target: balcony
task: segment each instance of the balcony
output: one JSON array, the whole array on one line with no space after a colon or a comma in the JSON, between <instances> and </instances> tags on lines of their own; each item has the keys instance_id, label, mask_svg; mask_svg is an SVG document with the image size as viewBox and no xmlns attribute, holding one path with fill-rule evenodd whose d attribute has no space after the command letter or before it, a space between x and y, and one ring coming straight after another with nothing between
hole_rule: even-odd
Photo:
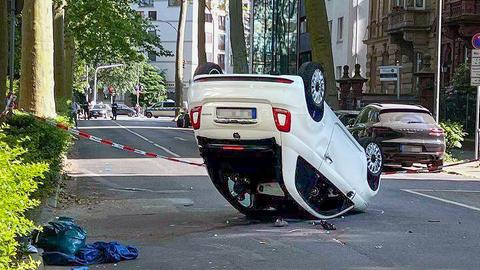
<instances>
[{"instance_id":1,"label":"balcony","mask_svg":"<svg viewBox=\"0 0 480 270\"><path fill-rule=\"evenodd\" d=\"M386 30L387 33L392 34L401 34L405 32L425 32L429 31L431 25L431 21L432 11L428 10L414 9L406 9L400 8L395 10L388 14L388 27Z\"/></svg>"},{"instance_id":2,"label":"balcony","mask_svg":"<svg viewBox=\"0 0 480 270\"><path fill-rule=\"evenodd\" d=\"M443 10L443 15L445 23L450 24L473 23L480 23L480 0L452 0L445 3Z\"/></svg>"}]
</instances>

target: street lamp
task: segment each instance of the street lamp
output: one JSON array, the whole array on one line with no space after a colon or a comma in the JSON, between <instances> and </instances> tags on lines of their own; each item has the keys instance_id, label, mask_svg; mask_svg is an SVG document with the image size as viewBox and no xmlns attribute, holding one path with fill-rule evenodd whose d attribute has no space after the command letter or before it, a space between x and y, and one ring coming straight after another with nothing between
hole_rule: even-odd
<instances>
[{"instance_id":1,"label":"street lamp","mask_svg":"<svg viewBox=\"0 0 480 270\"><path fill-rule=\"evenodd\" d=\"M100 66L95 69L94 78L94 101L93 101L95 105L97 102L97 75L98 71L102 69L106 69L118 67L125 65L123 64L111 64L113 65Z\"/></svg>"},{"instance_id":2,"label":"street lamp","mask_svg":"<svg viewBox=\"0 0 480 270\"><path fill-rule=\"evenodd\" d=\"M438 0L438 24L437 29L438 33L437 34L437 66L436 79L435 100L435 114L436 122L439 123L439 113L440 100L440 96L441 68L441 49L442 43L441 45L442 27L442 18L443 4L443 0Z\"/></svg>"}]
</instances>

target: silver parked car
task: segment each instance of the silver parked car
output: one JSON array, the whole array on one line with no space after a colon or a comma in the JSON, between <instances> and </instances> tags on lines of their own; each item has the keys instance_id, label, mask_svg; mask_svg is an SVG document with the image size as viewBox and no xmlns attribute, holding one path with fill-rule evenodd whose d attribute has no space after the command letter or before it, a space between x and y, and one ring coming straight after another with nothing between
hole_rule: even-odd
<instances>
[{"instance_id":1,"label":"silver parked car","mask_svg":"<svg viewBox=\"0 0 480 270\"><path fill-rule=\"evenodd\" d=\"M157 118L158 117L175 117L175 112L177 108L174 101L172 100L167 100L158 103L150 107L145 110L145 116L149 118L153 117Z\"/></svg>"}]
</instances>

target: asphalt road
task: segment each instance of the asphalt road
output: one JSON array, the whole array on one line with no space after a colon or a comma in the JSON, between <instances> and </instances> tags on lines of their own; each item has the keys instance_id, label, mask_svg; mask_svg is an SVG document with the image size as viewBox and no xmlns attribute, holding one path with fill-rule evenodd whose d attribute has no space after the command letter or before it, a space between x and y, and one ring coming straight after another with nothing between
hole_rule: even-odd
<instances>
[{"instance_id":1,"label":"asphalt road","mask_svg":"<svg viewBox=\"0 0 480 270\"><path fill-rule=\"evenodd\" d=\"M349 214L331 221L338 229L328 232L306 220L288 220L289 225L285 227L274 227L272 222L262 222L246 219L229 205L215 190L203 168L146 158L81 139L76 142L70 157L71 169L73 177L64 191L70 199L51 214L72 216L88 230L88 241L117 241L138 247L140 252L138 259L113 265L90 266L90 269L317 269L480 269L480 232L480 183L475 180L440 174L418 175L393 175L383 180L380 192L366 212ZM121 118L117 121L101 120L80 122L81 130L124 144L163 155L200 161L192 131L174 128L174 124L167 120L140 120ZM45 269L71 269L64 267L45 267Z\"/></svg>"}]
</instances>

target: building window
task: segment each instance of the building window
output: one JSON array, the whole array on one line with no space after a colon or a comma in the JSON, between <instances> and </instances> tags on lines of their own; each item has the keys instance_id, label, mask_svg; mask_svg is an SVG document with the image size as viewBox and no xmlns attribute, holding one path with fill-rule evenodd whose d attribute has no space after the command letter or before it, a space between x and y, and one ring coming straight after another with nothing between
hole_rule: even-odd
<instances>
[{"instance_id":1,"label":"building window","mask_svg":"<svg viewBox=\"0 0 480 270\"><path fill-rule=\"evenodd\" d=\"M149 61L155 62L156 60L156 54L152 52L150 52L149 51L148 56Z\"/></svg>"},{"instance_id":2,"label":"building window","mask_svg":"<svg viewBox=\"0 0 480 270\"><path fill-rule=\"evenodd\" d=\"M342 66L337 66L336 69L336 78L339 79L342 77Z\"/></svg>"},{"instance_id":3,"label":"building window","mask_svg":"<svg viewBox=\"0 0 480 270\"><path fill-rule=\"evenodd\" d=\"M219 35L218 48L219 50L223 50L224 52L225 48L225 35Z\"/></svg>"},{"instance_id":4,"label":"building window","mask_svg":"<svg viewBox=\"0 0 480 270\"><path fill-rule=\"evenodd\" d=\"M207 61L210 62L214 62L213 55L213 53L211 53L207 52L206 55Z\"/></svg>"},{"instance_id":5,"label":"building window","mask_svg":"<svg viewBox=\"0 0 480 270\"><path fill-rule=\"evenodd\" d=\"M180 6L182 2L182 0L168 0L168 6L171 7ZM189 5L192 4L193 1L191 0L187 0Z\"/></svg>"},{"instance_id":6,"label":"building window","mask_svg":"<svg viewBox=\"0 0 480 270\"><path fill-rule=\"evenodd\" d=\"M139 6L140 7L153 7L154 5L154 0L141 0L138 2Z\"/></svg>"},{"instance_id":7,"label":"building window","mask_svg":"<svg viewBox=\"0 0 480 270\"><path fill-rule=\"evenodd\" d=\"M213 20L212 14L205 14L205 21L206 23L210 23L214 21Z\"/></svg>"},{"instance_id":8,"label":"building window","mask_svg":"<svg viewBox=\"0 0 480 270\"><path fill-rule=\"evenodd\" d=\"M218 65L223 69L225 69L225 55L223 54L218 54L217 59L218 57Z\"/></svg>"},{"instance_id":9,"label":"building window","mask_svg":"<svg viewBox=\"0 0 480 270\"><path fill-rule=\"evenodd\" d=\"M151 21L152 20L156 21L157 19L157 12L155 11L148 11L148 17Z\"/></svg>"},{"instance_id":10,"label":"building window","mask_svg":"<svg viewBox=\"0 0 480 270\"><path fill-rule=\"evenodd\" d=\"M404 0L393 0L393 7L391 8L396 7L401 7L403 8L405 4Z\"/></svg>"},{"instance_id":11,"label":"building window","mask_svg":"<svg viewBox=\"0 0 480 270\"><path fill-rule=\"evenodd\" d=\"M415 0L415 9L425 9L425 0Z\"/></svg>"},{"instance_id":12,"label":"building window","mask_svg":"<svg viewBox=\"0 0 480 270\"><path fill-rule=\"evenodd\" d=\"M212 33L208 32L206 34L206 43L211 43L209 44L213 43L213 37Z\"/></svg>"},{"instance_id":13,"label":"building window","mask_svg":"<svg viewBox=\"0 0 480 270\"><path fill-rule=\"evenodd\" d=\"M416 72L418 72L422 70L423 68L423 53L417 52L415 58L415 64Z\"/></svg>"},{"instance_id":14,"label":"building window","mask_svg":"<svg viewBox=\"0 0 480 270\"><path fill-rule=\"evenodd\" d=\"M343 17L340 17L339 19L338 17L337 33L337 41L339 42L343 41Z\"/></svg>"},{"instance_id":15,"label":"building window","mask_svg":"<svg viewBox=\"0 0 480 270\"><path fill-rule=\"evenodd\" d=\"M300 34L306 33L307 31L307 19L306 17L302 17L300 20Z\"/></svg>"},{"instance_id":16,"label":"building window","mask_svg":"<svg viewBox=\"0 0 480 270\"><path fill-rule=\"evenodd\" d=\"M145 15L144 11L138 11L138 14L143 18Z\"/></svg>"},{"instance_id":17,"label":"building window","mask_svg":"<svg viewBox=\"0 0 480 270\"><path fill-rule=\"evenodd\" d=\"M330 35L332 35L332 27L333 23L332 20L329 20L328 22L329 32L330 30Z\"/></svg>"},{"instance_id":18,"label":"building window","mask_svg":"<svg viewBox=\"0 0 480 270\"><path fill-rule=\"evenodd\" d=\"M221 30L225 30L225 16L219 16L218 19L218 24L220 25L217 27Z\"/></svg>"}]
</instances>

